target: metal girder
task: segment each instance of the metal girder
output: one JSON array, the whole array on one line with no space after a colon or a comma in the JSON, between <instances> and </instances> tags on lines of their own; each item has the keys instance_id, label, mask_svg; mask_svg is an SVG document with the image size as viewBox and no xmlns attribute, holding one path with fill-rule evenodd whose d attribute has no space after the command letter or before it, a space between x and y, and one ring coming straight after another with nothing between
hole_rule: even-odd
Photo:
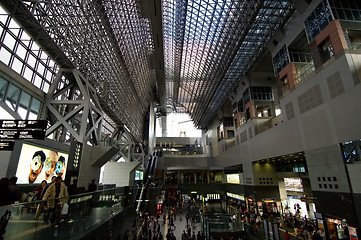
<instances>
[{"instance_id":1,"label":"metal girder","mask_svg":"<svg viewBox=\"0 0 361 240\"><path fill-rule=\"evenodd\" d=\"M115 156L117 158L122 157L124 158L126 162L141 162L143 167L144 166L144 162L147 155L142 144L138 143L134 137L129 133L127 129L124 128L124 126L118 126L118 128L114 131L112 136L111 139L111 145L118 148L119 149L119 153Z\"/></svg>"},{"instance_id":2,"label":"metal girder","mask_svg":"<svg viewBox=\"0 0 361 240\"><path fill-rule=\"evenodd\" d=\"M79 142L84 143L88 141L97 145L101 136L101 129L103 116L99 101L96 96L96 91L77 69L60 69L53 83L50 88L45 100L44 105L43 118L50 119L51 125L46 132L46 136L53 134L56 140L65 141L65 137L68 133ZM57 86L62 78L71 75L74 77L75 81L57 91Z\"/></svg>"},{"instance_id":3,"label":"metal girder","mask_svg":"<svg viewBox=\"0 0 361 240\"><path fill-rule=\"evenodd\" d=\"M62 67L76 67L95 88L102 106L108 115L118 124L126 124L136 138L142 141L143 135L144 117L148 109L148 103L154 99L153 90L156 85L156 75L150 64L150 57L154 50L150 21L140 15L140 8L138 0L121 1L113 0L54 0L50 1L18 0L0 0L3 4L20 23L55 60Z\"/></svg>"},{"instance_id":4,"label":"metal girder","mask_svg":"<svg viewBox=\"0 0 361 240\"><path fill-rule=\"evenodd\" d=\"M246 1L189 0L187 1L165 0L163 4L163 24L165 52L165 66L168 97L175 103L180 103L186 107L195 123L199 128L206 128L227 99L229 94L237 85L242 75L246 74L263 51L266 45L274 33L287 19L294 9L295 0L285 1L270 0ZM181 68L179 68L179 57Z\"/></svg>"}]
</instances>

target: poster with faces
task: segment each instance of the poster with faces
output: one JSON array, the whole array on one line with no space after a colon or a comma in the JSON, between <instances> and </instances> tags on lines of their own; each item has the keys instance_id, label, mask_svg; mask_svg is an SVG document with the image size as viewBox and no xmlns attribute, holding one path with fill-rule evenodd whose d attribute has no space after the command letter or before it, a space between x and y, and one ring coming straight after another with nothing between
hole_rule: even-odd
<instances>
[{"instance_id":1,"label":"poster with faces","mask_svg":"<svg viewBox=\"0 0 361 240\"><path fill-rule=\"evenodd\" d=\"M49 183L53 176L60 176L64 181L65 177L68 158L68 154L48 149L27 144L23 144L19 159L18 166L16 173L16 177L18 177L18 184L36 184L41 183L44 179Z\"/></svg>"}]
</instances>

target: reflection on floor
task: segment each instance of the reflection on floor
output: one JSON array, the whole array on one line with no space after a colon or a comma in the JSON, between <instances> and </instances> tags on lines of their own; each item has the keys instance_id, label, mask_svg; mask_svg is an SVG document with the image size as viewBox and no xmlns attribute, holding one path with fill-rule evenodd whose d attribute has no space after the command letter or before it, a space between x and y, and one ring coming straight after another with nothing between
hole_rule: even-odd
<instances>
[{"instance_id":1,"label":"reflection on floor","mask_svg":"<svg viewBox=\"0 0 361 240\"><path fill-rule=\"evenodd\" d=\"M173 234L175 235L176 239L183 239L181 238L183 231L183 230L187 230L185 215L187 214L183 213L183 214L178 213L174 222L175 228L172 227ZM164 235L164 240L166 240L166 235L168 231L168 223L164 224L163 224L161 220L161 230L163 237ZM201 227L201 223L196 223L191 226L191 232L195 231L195 234L202 230ZM167 215L166 215L168 219L168 214L169 213L166 213ZM162 215L160 219L164 218L163 217L163 215ZM189 219L189 223L190 225L190 221Z\"/></svg>"}]
</instances>

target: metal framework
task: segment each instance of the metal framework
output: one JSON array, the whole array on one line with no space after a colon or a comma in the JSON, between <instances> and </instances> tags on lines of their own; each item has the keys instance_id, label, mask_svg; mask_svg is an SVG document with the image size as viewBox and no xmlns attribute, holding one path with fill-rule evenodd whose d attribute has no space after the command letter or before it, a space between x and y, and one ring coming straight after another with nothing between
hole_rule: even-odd
<instances>
[{"instance_id":1,"label":"metal framework","mask_svg":"<svg viewBox=\"0 0 361 240\"><path fill-rule=\"evenodd\" d=\"M82 143L90 142L97 145L100 139L103 114L98 100L96 95L96 91L77 69L60 69L52 85L51 85L44 104L45 108L44 109L43 116L50 120L50 127L46 130L46 135L55 134L54 139L62 141L66 140L67 133L70 133L73 138ZM57 91L58 87L64 78L70 78L68 82Z\"/></svg>"},{"instance_id":2,"label":"metal framework","mask_svg":"<svg viewBox=\"0 0 361 240\"><path fill-rule=\"evenodd\" d=\"M180 0L164 0L163 5L163 28L165 52L165 68L167 93L169 97L168 103L175 107L183 106L185 112L189 112L196 125L200 128L207 128L228 97L230 92L234 90L242 76L246 74L253 65L263 51L276 30L281 27L293 11L295 0L285 1L254 1Z\"/></svg>"},{"instance_id":3,"label":"metal framework","mask_svg":"<svg viewBox=\"0 0 361 240\"><path fill-rule=\"evenodd\" d=\"M281 27L293 11L295 0L258 0L254 1L238 0L162 0L163 36L151 32L159 29L158 22L160 1L135 0L14 0L0 0L10 13L54 60L60 68L77 68L94 87L103 111L119 126L126 125L138 142L143 140L144 117L149 110L149 103L157 97L154 88L159 93L166 92L169 104L177 111L190 113L196 125L200 128L206 129L228 97L230 92L234 90L242 76L248 72L263 51L276 30ZM158 39L163 40L165 81L167 86L163 86L163 81L157 73L164 70L162 61L153 62L161 46ZM154 8L144 9L150 1Z\"/></svg>"},{"instance_id":4,"label":"metal framework","mask_svg":"<svg viewBox=\"0 0 361 240\"><path fill-rule=\"evenodd\" d=\"M150 68L149 56L154 49L151 34L150 20L141 17L139 2L135 0L120 1L114 0L58 0L52 1L42 0L38 1L28 0L15 0L9 1L0 1L20 23L36 39L61 67L76 67L95 88L104 111L118 124L125 124L139 141L142 141L144 115L148 110L148 104L153 99L152 92L155 85L155 71Z\"/></svg>"},{"instance_id":5,"label":"metal framework","mask_svg":"<svg viewBox=\"0 0 361 240\"><path fill-rule=\"evenodd\" d=\"M119 153L113 158L118 158L123 157L126 162L141 162L143 167L144 165L147 154L142 145L142 144L136 142L136 141L130 133L123 126L119 126L113 133L110 142L111 145L119 149Z\"/></svg>"}]
</instances>

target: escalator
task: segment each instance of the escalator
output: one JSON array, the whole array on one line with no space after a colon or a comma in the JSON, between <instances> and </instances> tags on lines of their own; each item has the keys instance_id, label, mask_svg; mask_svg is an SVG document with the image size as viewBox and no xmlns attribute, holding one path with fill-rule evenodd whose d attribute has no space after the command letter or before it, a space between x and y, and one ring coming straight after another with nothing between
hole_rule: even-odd
<instances>
[{"instance_id":1,"label":"escalator","mask_svg":"<svg viewBox=\"0 0 361 240\"><path fill-rule=\"evenodd\" d=\"M148 212L155 208L156 202L157 197L159 193L159 191L154 191L149 189L154 189L154 184L151 183L154 179L156 168L158 161L159 152L158 151L154 151L152 155L148 160L145 167L145 172L143 180L143 186L141 187L139 197L137 201L138 202L137 207L137 213L139 213L139 211L144 211Z\"/></svg>"}]
</instances>

